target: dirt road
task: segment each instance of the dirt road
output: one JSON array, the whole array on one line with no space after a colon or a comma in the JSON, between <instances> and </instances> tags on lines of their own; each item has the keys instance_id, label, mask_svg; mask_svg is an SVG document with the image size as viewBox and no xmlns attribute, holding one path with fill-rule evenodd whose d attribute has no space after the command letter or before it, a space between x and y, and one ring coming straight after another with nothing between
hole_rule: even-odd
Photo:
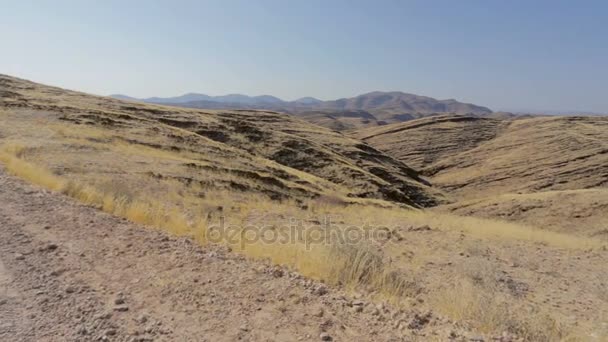
<instances>
[{"instance_id":1,"label":"dirt road","mask_svg":"<svg viewBox=\"0 0 608 342\"><path fill-rule=\"evenodd\" d=\"M265 341L340 340L411 340L433 337L440 339L451 332L447 322L419 313L409 312L350 298L321 284L305 279L294 273L259 262L250 261L217 247L200 247L183 238L175 238L131 223L77 203L67 197L28 185L0 170L0 341Z\"/></svg>"}]
</instances>

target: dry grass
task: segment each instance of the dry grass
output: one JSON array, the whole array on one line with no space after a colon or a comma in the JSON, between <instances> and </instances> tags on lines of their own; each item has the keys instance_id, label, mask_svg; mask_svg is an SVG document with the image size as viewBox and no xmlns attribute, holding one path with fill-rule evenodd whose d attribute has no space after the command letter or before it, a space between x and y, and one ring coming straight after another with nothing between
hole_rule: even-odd
<instances>
[{"instance_id":1,"label":"dry grass","mask_svg":"<svg viewBox=\"0 0 608 342\"><path fill-rule=\"evenodd\" d=\"M309 277L356 291L364 290L384 299L398 304L416 295L419 287L407 274L397 270L384 255L365 243L353 245L336 243L326 244L321 243L309 244L305 238L288 243L255 241L247 241L245 234L256 216L263 216L263 222L277 230L285 229L277 216L264 216L264 213L279 213L283 217L291 217L308 220L330 215L351 225L362 226L367 222L377 226L395 227L405 225L428 225L447 232L463 232L482 239L501 241L509 240L530 242L571 249L593 248L602 245L598 241L496 221L425 212L416 210L364 205L349 205L340 197L325 196L305 203L306 210L299 209L294 201L274 202L262 196L241 196L229 191L211 193L207 191L203 198L192 195L205 190L199 184L186 189L182 183L170 180L165 182L163 201L145 192L135 192L109 180L93 186L79 181L69 181L36 164L27 160L27 148L13 144L0 149L0 158L9 172L31 182L62 193L107 212L152 227L159 228L178 235L191 237L201 244L207 243L211 220L225 215L240 232L237 241L224 241L236 251L252 258L263 259L290 267ZM569 338L573 333L548 315L537 312L518 312L513 309L514 299L506 296L487 284L475 283L472 275L433 295L433 308L453 319L485 332L509 331L535 341L551 341ZM251 229L260 231L261 226L252 225ZM147 151L149 157L155 151ZM387 205L379 200L378 205Z\"/></svg>"},{"instance_id":2,"label":"dry grass","mask_svg":"<svg viewBox=\"0 0 608 342\"><path fill-rule=\"evenodd\" d=\"M123 217L135 222L157 228L161 228L177 235L195 235L199 241L204 235L199 232L205 227L200 220L195 223L189 222L183 213L174 208L170 209L159 201L130 198L126 195L101 190L85 184L67 180L54 174L45 168L29 162L21 157L26 148L13 144L9 144L0 149L0 159L4 164L7 171L32 183L54 191L61 192L85 204L90 205L117 216Z\"/></svg>"},{"instance_id":3,"label":"dry grass","mask_svg":"<svg viewBox=\"0 0 608 342\"><path fill-rule=\"evenodd\" d=\"M24 147L14 144L6 144L0 151L0 159L4 164L7 171L20 177L30 182L44 187L51 190L58 191L62 190L65 185L65 181L44 168L32 164L20 158L21 154L23 153Z\"/></svg>"},{"instance_id":4,"label":"dry grass","mask_svg":"<svg viewBox=\"0 0 608 342\"><path fill-rule=\"evenodd\" d=\"M398 298L407 295L409 283L384 264L382 256L364 245L356 246L318 243L310 244L304 239L295 241L267 243L260 240L250 241L241 233L237 241L222 241L245 255L260 259L269 259L276 264L283 264L295 269L306 276L352 289L364 287L373 289L386 298ZM0 158L10 173L23 178L33 183L65 194L79 201L130 221L165 230L173 234L190 237L202 244L207 243L209 213L195 216L184 208L156 200L144 200L127 193L121 193L115 189L101 189L74 181L68 181L39 166L22 159L24 147L12 145L1 149ZM241 202L232 215L237 218L240 231L245 232L247 216L254 210L280 210L284 213L294 212L295 204L288 202L278 204L261 198L250 199L246 202ZM198 199L198 206L213 208L230 194L220 193L208 200ZM330 199L321 199L317 206L311 205L316 212L321 207L326 210L336 203ZM257 230L261 227L252 227ZM332 264L326 261L333 260ZM299 214L306 216L305 212Z\"/></svg>"},{"instance_id":5,"label":"dry grass","mask_svg":"<svg viewBox=\"0 0 608 342\"><path fill-rule=\"evenodd\" d=\"M346 220L345 224L361 225L373 219L376 226L429 225L447 232L463 232L482 239L502 241L507 240L533 242L562 248L579 249L599 246L598 241L495 221L410 210L364 205L347 205L341 198L328 196L307 203L307 210L301 210L292 202L277 203L261 197L236 196L233 192L208 193L204 198L192 196L204 189L194 187L188 192L179 188L184 184L168 180L165 201L159 200L144 191L137 193L110 182L102 187L89 185L78 181L69 181L27 160L27 149L22 146L10 144L1 149L0 158L9 172L33 183L62 193L107 212L152 227L162 229L177 235L188 236L202 244L207 243L211 220L225 214L240 231L237 241L223 241L236 251L252 258L263 259L298 270L303 275L354 291L365 290L384 300L399 303L416 295L419 287L406 274L396 269L385 256L365 243L353 245L336 243L326 244L322 243L310 244L304 239L283 243L276 241L266 243L260 240L249 241L244 234L248 231L265 228L253 225L246 229L255 216L270 212L306 219L314 219L327 214ZM433 307L439 312L459 322L463 322L483 332L509 331L535 341L551 341L568 338L574 334L544 312L514 312L514 299L501 293L487 283L476 283L471 279L488 277L482 274L478 277L471 275L433 295ZM285 229L276 217L264 216L264 222L278 230ZM216 211L221 205L225 212ZM476 270L483 273L483 267Z\"/></svg>"},{"instance_id":6,"label":"dry grass","mask_svg":"<svg viewBox=\"0 0 608 342\"><path fill-rule=\"evenodd\" d=\"M549 342L567 340L579 340L572 336L573 332L565 327L545 312L524 312L513 310L515 299L504 295L497 290L487 286L481 286L468 279L458 279L454 284L435 294L433 304L439 311L460 322L465 322L480 331L488 333L503 331L513 333L527 341Z\"/></svg>"},{"instance_id":7,"label":"dry grass","mask_svg":"<svg viewBox=\"0 0 608 342\"><path fill-rule=\"evenodd\" d=\"M376 206L365 206L353 205L349 206L329 205L321 205L319 211L324 214L331 213L346 218L351 222L360 225L371 222L374 226L397 227L406 225L417 226L429 225L434 228L447 231L462 232L478 238L502 241L521 241L541 244L560 248L573 249L580 249L601 248L607 244L602 240L539 229L535 227L497 220L452 215L444 213L415 210L401 210L394 208L384 208Z\"/></svg>"}]
</instances>

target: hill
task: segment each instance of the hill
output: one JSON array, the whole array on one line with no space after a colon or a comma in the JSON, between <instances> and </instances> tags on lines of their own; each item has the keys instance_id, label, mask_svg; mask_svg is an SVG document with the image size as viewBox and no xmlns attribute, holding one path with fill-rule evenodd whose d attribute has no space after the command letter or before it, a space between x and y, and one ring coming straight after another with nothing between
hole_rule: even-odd
<instances>
[{"instance_id":1,"label":"hill","mask_svg":"<svg viewBox=\"0 0 608 342\"><path fill-rule=\"evenodd\" d=\"M298 113L298 117L314 124L328 128L337 131L344 131L357 129L365 127L373 127L386 124L384 121L380 121L373 115L367 111L359 110L315 110L313 111L305 111Z\"/></svg>"},{"instance_id":2,"label":"hill","mask_svg":"<svg viewBox=\"0 0 608 342\"><path fill-rule=\"evenodd\" d=\"M608 117L521 117L504 119L449 115L410 121L403 123L364 129L351 133L356 137L417 169L448 194L453 203L436 209L462 215L498 219L528 224L550 230L593 236L606 237L608 174Z\"/></svg>"},{"instance_id":3,"label":"hill","mask_svg":"<svg viewBox=\"0 0 608 342\"><path fill-rule=\"evenodd\" d=\"M444 113L465 114L488 114L493 112L488 108L466 103L462 103L452 99L448 100L439 100L429 97L399 92L373 92L350 98L324 102L320 107L324 109L339 110L365 110L375 115L378 119L390 122L405 121L413 118L407 115Z\"/></svg>"},{"instance_id":4,"label":"hill","mask_svg":"<svg viewBox=\"0 0 608 342\"><path fill-rule=\"evenodd\" d=\"M508 120L462 116L443 116L412 121L405 123L361 130L352 135L418 169L436 184L460 199L485 197L496 194L521 192L526 193L544 190L569 190L605 187L608 183L608 117L537 117Z\"/></svg>"},{"instance_id":5,"label":"hill","mask_svg":"<svg viewBox=\"0 0 608 342\"><path fill-rule=\"evenodd\" d=\"M425 169L442 160L473 148L484 142L495 138L503 126L508 125L508 121L504 121L497 119L467 116L445 115L408 121L404 123L388 125L374 128L362 129L352 133L352 135L401 160L407 160L409 164L418 169Z\"/></svg>"},{"instance_id":6,"label":"hill","mask_svg":"<svg viewBox=\"0 0 608 342\"><path fill-rule=\"evenodd\" d=\"M36 120L44 120L46 133L52 127L58 127L68 138L86 141L87 149L66 144L47 144L44 137L29 137L29 141L38 141L36 157L47 161L54 170L59 167L49 149L56 148L75 159L85 153L99 153L98 157L86 167L96 173L113 172L124 172L126 182L133 177L132 171L149 174L152 179L172 179L176 181L258 194L277 199L298 199L302 201L328 194L343 196L344 200L360 198L379 199L418 207L433 205L441 201L441 194L432 188L417 172L406 165L356 140L285 114L266 111L205 111L127 102L49 87L2 75L0 83L5 91L0 103L0 108L11 108L3 115L10 117L14 130L24 129ZM159 154L174 153L183 157L160 164L145 163L114 157L116 146ZM62 171L78 178L78 168L63 165ZM89 134L104 136L99 139L90 139Z\"/></svg>"}]
</instances>

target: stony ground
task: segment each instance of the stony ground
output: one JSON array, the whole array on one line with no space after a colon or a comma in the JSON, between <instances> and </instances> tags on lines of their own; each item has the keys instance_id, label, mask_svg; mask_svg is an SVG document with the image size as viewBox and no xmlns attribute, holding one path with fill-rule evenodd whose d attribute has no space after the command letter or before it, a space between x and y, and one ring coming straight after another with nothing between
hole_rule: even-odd
<instances>
[{"instance_id":1,"label":"stony ground","mask_svg":"<svg viewBox=\"0 0 608 342\"><path fill-rule=\"evenodd\" d=\"M219 247L200 247L183 238L174 238L75 203L69 198L30 186L0 171L0 341L272 341L311 340L344 341L361 340L394 341L405 340L468 340L470 336L430 313L398 310L384 304L372 303L363 298L351 298L322 284L305 279L294 273L262 263L250 261Z\"/></svg>"}]
</instances>

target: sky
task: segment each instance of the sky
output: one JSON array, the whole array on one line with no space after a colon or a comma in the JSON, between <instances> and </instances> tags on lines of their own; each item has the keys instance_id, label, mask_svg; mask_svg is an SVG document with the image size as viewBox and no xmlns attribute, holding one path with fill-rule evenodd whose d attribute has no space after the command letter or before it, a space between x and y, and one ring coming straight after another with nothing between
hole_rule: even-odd
<instances>
[{"instance_id":1,"label":"sky","mask_svg":"<svg viewBox=\"0 0 608 342\"><path fill-rule=\"evenodd\" d=\"M490 107L495 110L528 111L584 111L608 113L608 1L494 1L490 0L436 1L359 1L355 0L215 1L14 1L0 0L0 72L38 82L101 95L119 93L136 97L171 96L194 92L216 95L239 93L251 95L271 94L287 100L310 96L326 100L353 96L371 91L400 91L444 99L452 98Z\"/></svg>"}]
</instances>

